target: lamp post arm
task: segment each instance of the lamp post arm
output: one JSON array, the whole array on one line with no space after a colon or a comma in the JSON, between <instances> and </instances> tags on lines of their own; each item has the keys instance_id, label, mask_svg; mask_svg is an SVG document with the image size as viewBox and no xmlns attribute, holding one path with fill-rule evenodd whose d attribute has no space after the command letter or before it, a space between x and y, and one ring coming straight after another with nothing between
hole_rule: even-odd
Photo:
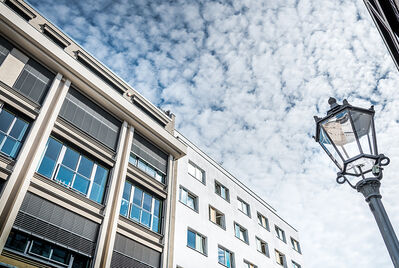
<instances>
[{"instance_id":1,"label":"lamp post arm","mask_svg":"<svg viewBox=\"0 0 399 268\"><path fill-rule=\"evenodd\" d=\"M389 219L381 200L382 197L379 190L380 186L380 181L375 178L371 178L373 179L368 179L356 185L356 189L364 195L366 201L369 205L370 209L372 212L376 221L390 256L395 268L399 268L399 243L394 230Z\"/></svg>"}]
</instances>

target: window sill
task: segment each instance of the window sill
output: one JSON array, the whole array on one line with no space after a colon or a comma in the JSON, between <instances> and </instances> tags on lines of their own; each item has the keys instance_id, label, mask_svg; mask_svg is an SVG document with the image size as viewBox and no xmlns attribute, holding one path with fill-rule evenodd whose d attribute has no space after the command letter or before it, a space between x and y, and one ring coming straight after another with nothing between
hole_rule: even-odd
<instances>
[{"instance_id":1,"label":"window sill","mask_svg":"<svg viewBox=\"0 0 399 268\"><path fill-rule=\"evenodd\" d=\"M191 210L197 213L198 214L199 214L199 210L196 210L187 205L181 201L179 200L180 203L184 205L184 206L189 208Z\"/></svg>"},{"instance_id":2,"label":"window sill","mask_svg":"<svg viewBox=\"0 0 399 268\"><path fill-rule=\"evenodd\" d=\"M268 231L269 232L270 232L270 228L267 228L260 224L257 224L260 226L264 229Z\"/></svg>"},{"instance_id":3,"label":"window sill","mask_svg":"<svg viewBox=\"0 0 399 268\"><path fill-rule=\"evenodd\" d=\"M138 228L144 231L145 232L156 236L159 241L163 238L163 235L160 233L154 231L144 225L133 220L127 217L120 214L119 215L119 220L129 225L129 226L133 226ZM123 229L128 231L130 232L134 231L130 228L123 228ZM120 225L119 227L121 227ZM160 243L162 242L158 242Z\"/></svg>"},{"instance_id":4,"label":"window sill","mask_svg":"<svg viewBox=\"0 0 399 268\"><path fill-rule=\"evenodd\" d=\"M226 227L225 226L221 226L214 222L209 219L209 221L213 224L217 226L225 231L226 231Z\"/></svg>"},{"instance_id":5,"label":"window sill","mask_svg":"<svg viewBox=\"0 0 399 268\"><path fill-rule=\"evenodd\" d=\"M258 250L256 251L263 255L269 258L270 258L270 255L262 252Z\"/></svg>"},{"instance_id":6,"label":"window sill","mask_svg":"<svg viewBox=\"0 0 399 268\"><path fill-rule=\"evenodd\" d=\"M188 173L189 175L197 181L201 183L206 186L206 180L205 179L202 181L199 180L194 176L192 174Z\"/></svg>"},{"instance_id":7,"label":"window sill","mask_svg":"<svg viewBox=\"0 0 399 268\"><path fill-rule=\"evenodd\" d=\"M228 199L223 198L222 196L215 192L215 194L230 204L230 200Z\"/></svg>"},{"instance_id":8,"label":"window sill","mask_svg":"<svg viewBox=\"0 0 399 268\"><path fill-rule=\"evenodd\" d=\"M237 239L243 242L248 245L249 245L249 242L246 241L241 239L236 236L235 236Z\"/></svg>"},{"instance_id":9,"label":"window sill","mask_svg":"<svg viewBox=\"0 0 399 268\"><path fill-rule=\"evenodd\" d=\"M248 214L247 214L241 210L239 209L238 208L239 211L248 217L250 218L252 217Z\"/></svg>"},{"instance_id":10,"label":"window sill","mask_svg":"<svg viewBox=\"0 0 399 268\"><path fill-rule=\"evenodd\" d=\"M287 244L286 240L284 240L281 238L277 236L275 237L277 238L286 244Z\"/></svg>"},{"instance_id":11,"label":"window sill","mask_svg":"<svg viewBox=\"0 0 399 268\"><path fill-rule=\"evenodd\" d=\"M206 257L208 257L206 253L203 253L187 245L186 246L190 249L191 249L200 254Z\"/></svg>"}]
</instances>

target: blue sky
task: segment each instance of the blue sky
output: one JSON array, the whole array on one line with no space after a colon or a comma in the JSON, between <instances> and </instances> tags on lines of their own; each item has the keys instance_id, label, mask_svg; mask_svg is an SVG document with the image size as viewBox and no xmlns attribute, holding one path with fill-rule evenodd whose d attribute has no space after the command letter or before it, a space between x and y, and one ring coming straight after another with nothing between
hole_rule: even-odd
<instances>
[{"instance_id":1,"label":"blue sky","mask_svg":"<svg viewBox=\"0 0 399 268\"><path fill-rule=\"evenodd\" d=\"M385 171L382 188L383 200L395 229L399 232L398 168L399 146L397 139L399 132L399 97L397 93L398 73L362 1L358 0L294 0L278 1L273 0L191 1L115 1L29 0L32 5L153 103L177 115L177 129L275 207L283 217L299 229L305 260L303 267L343 268L347 267L378 268L393 267L372 216L362 196L346 185L337 185L335 179L337 170L311 137L314 133L313 115L323 116L328 109L328 97L333 96L341 102L346 97L351 104L367 107L375 104L379 149L392 159Z\"/></svg>"}]
</instances>

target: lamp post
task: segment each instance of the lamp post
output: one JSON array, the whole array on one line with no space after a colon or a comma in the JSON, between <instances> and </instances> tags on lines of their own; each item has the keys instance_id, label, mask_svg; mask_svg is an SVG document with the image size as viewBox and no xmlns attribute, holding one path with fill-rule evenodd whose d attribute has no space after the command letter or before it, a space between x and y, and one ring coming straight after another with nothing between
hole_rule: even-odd
<instances>
[{"instance_id":1,"label":"lamp post","mask_svg":"<svg viewBox=\"0 0 399 268\"><path fill-rule=\"evenodd\" d=\"M336 180L340 184L347 182L350 186L363 194L373 214L385 243L395 268L399 268L399 243L395 233L381 200L382 197L379 190L381 183L383 166L388 165L390 161L388 157L378 153L374 121L374 108L367 109L351 106L345 99L342 105L337 104L334 98L329 98L330 109L325 117L321 118L315 116L316 126L316 134L315 139L339 169Z\"/></svg>"}]
</instances>

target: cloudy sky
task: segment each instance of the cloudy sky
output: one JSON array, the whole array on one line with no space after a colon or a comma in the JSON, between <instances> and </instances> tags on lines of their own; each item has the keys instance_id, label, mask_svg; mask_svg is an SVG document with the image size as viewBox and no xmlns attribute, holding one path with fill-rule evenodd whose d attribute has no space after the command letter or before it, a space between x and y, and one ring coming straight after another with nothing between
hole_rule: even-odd
<instances>
[{"instance_id":1,"label":"cloudy sky","mask_svg":"<svg viewBox=\"0 0 399 268\"><path fill-rule=\"evenodd\" d=\"M337 185L335 181L336 170L311 137L314 133L313 115L323 116L328 107L328 96L335 96L340 102L345 98L353 104L368 107L375 104L379 149L391 158L391 164L385 170L382 191L384 203L395 229L399 232L399 141L399 114L398 73L366 9L362 0L283 0L158 1L140 0L94 0L90 1L68 0L28 0L32 5L151 101L163 109L170 109L177 117L177 129L275 207L283 217L299 229L305 260L303 267L322 268L377 268L393 267L371 213L362 196L346 185Z\"/></svg>"}]
</instances>

